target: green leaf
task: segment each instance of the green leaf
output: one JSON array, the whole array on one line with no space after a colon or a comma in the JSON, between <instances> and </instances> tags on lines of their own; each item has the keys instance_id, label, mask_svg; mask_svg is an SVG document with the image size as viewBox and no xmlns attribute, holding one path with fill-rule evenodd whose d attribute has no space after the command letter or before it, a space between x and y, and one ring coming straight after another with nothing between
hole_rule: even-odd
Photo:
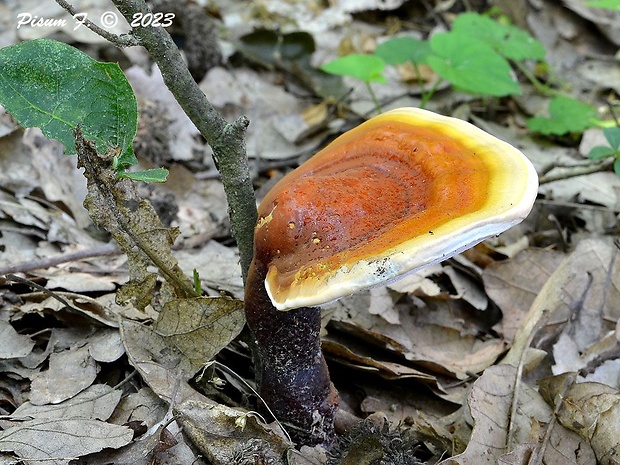
<instances>
[{"instance_id":1,"label":"green leaf","mask_svg":"<svg viewBox=\"0 0 620 465\"><path fill-rule=\"evenodd\" d=\"M193 278L194 290L197 296L201 296L202 294L201 283L199 273L197 269L193 269Z\"/></svg>"},{"instance_id":2,"label":"green leaf","mask_svg":"<svg viewBox=\"0 0 620 465\"><path fill-rule=\"evenodd\" d=\"M610 127L608 128L603 128L603 133L606 139L614 150L620 150L620 127Z\"/></svg>"},{"instance_id":3,"label":"green leaf","mask_svg":"<svg viewBox=\"0 0 620 465\"><path fill-rule=\"evenodd\" d=\"M616 174L616 175L620 177L620 157L617 157L615 160L613 165L614 171Z\"/></svg>"},{"instance_id":4,"label":"green leaf","mask_svg":"<svg viewBox=\"0 0 620 465\"><path fill-rule=\"evenodd\" d=\"M0 103L23 127L40 127L45 135L63 143L67 154L75 154L74 128L80 123L85 137L95 141L98 152L105 153L111 148L120 148L123 157L133 157L132 143L137 129L137 103L132 89L118 65L113 63L99 63L75 48L57 41L46 39L37 39L0 49Z\"/></svg>"},{"instance_id":5,"label":"green leaf","mask_svg":"<svg viewBox=\"0 0 620 465\"><path fill-rule=\"evenodd\" d=\"M615 10L620 10L620 0L598 0L594 1L586 2L586 6L601 8Z\"/></svg>"},{"instance_id":6,"label":"green leaf","mask_svg":"<svg viewBox=\"0 0 620 465\"><path fill-rule=\"evenodd\" d=\"M539 60L544 60L546 52L542 43L534 38L525 31L515 26L507 24L501 24L487 17L472 13L465 13L458 16L454 22L452 31L459 34L479 39L491 47L506 58L519 61L528 59Z\"/></svg>"},{"instance_id":7,"label":"green leaf","mask_svg":"<svg viewBox=\"0 0 620 465\"><path fill-rule=\"evenodd\" d=\"M131 179L135 181L152 182L165 182L167 178L168 174L168 170L161 168L157 168L155 169L151 169L131 172L127 171L119 171L116 175L120 178L127 178Z\"/></svg>"},{"instance_id":8,"label":"green leaf","mask_svg":"<svg viewBox=\"0 0 620 465\"><path fill-rule=\"evenodd\" d=\"M410 37L397 37L389 40L377 46L374 52L375 55L383 59L387 64L394 65L401 64L410 61L416 64L425 64L428 56L431 52L429 41L424 41Z\"/></svg>"},{"instance_id":9,"label":"green leaf","mask_svg":"<svg viewBox=\"0 0 620 465\"><path fill-rule=\"evenodd\" d=\"M353 77L361 80L367 83L374 82L384 83L388 82L382 74L385 68L385 62L378 56L363 54L351 54L326 63L320 69L330 74Z\"/></svg>"},{"instance_id":10,"label":"green leaf","mask_svg":"<svg viewBox=\"0 0 620 465\"><path fill-rule=\"evenodd\" d=\"M586 129L595 125L597 114L595 109L583 102L566 96L558 96L551 100L549 104L549 117L535 117L531 118L527 121L527 125L530 130L546 135L562 135L571 132L582 132Z\"/></svg>"},{"instance_id":11,"label":"green leaf","mask_svg":"<svg viewBox=\"0 0 620 465\"><path fill-rule=\"evenodd\" d=\"M616 155L616 151L610 147L604 146L596 146L591 149L588 155L589 159L596 160Z\"/></svg>"},{"instance_id":12,"label":"green leaf","mask_svg":"<svg viewBox=\"0 0 620 465\"><path fill-rule=\"evenodd\" d=\"M428 63L437 74L465 92L483 95L498 96L521 94L520 86L513 76L511 68L507 61L489 46L480 40L462 34L452 33L436 33L431 39L430 44L434 55L428 56Z\"/></svg>"}]
</instances>

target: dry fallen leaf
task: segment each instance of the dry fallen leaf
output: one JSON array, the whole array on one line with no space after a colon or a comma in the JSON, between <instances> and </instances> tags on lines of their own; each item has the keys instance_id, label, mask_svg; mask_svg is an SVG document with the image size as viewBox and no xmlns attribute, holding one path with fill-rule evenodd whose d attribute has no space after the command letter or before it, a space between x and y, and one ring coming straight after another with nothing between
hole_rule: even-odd
<instances>
[{"instance_id":1,"label":"dry fallen leaf","mask_svg":"<svg viewBox=\"0 0 620 465\"><path fill-rule=\"evenodd\" d=\"M124 348L119 333L117 329L112 329L102 328L87 337L86 340L89 345L88 347L89 353L97 362L110 363L120 358L124 353Z\"/></svg>"},{"instance_id":2,"label":"dry fallen leaf","mask_svg":"<svg viewBox=\"0 0 620 465\"><path fill-rule=\"evenodd\" d=\"M251 158L283 159L292 157L304 150L313 149L316 141L303 140L300 145L286 139L282 133L288 129L282 127L279 117L284 116L289 120L291 113L295 113L300 120L305 107L301 101L285 91L281 87L261 78L258 72L248 68L241 68L232 70L214 66L207 74L200 86L215 107L227 111L234 109L246 115L253 123L248 127L246 135L247 155Z\"/></svg>"},{"instance_id":3,"label":"dry fallen leaf","mask_svg":"<svg viewBox=\"0 0 620 465\"><path fill-rule=\"evenodd\" d=\"M81 418L106 421L112 414L117 405L121 399L122 391L114 389L104 384L95 384L69 399L57 404L35 405L30 402L26 402L18 407L12 414L11 418L18 419L26 417L30 417L38 419L44 419Z\"/></svg>"},{"instance_id":4,"label":"dry fallen leaf","mask_svg":"<svg viewBox=\"0 0 620 465\"><path fill-rule=\"evenodd\" d=\"M507 261L493 263L484 269L482 275L485 290L490 298L501 308L503 316L501 321L496 328L503 334L507 341L512 341L534 300L549 277L564 258L564 254L553 250L529 248Z\"/></svg>"},{"instance_id":5,"label":"dry fallen leaf","mask_svg":"<svg viewBox=\"0 0 620 465\"><path fill-rule=\"evenodd\" d=\"M322 339L322 350L328 355L330 360L333 360L350 367L354 367L360 370L376 373L387 379L404 379L413 378L428 383L435 384L435 377L411 367L391 361L384 360L379 356L374 354L371 357L373 350L348 340L345 345L334 338L327 337Z\"/></svg>"},{"instance_id":6,"label":"dry fallen leaf","mask_svg":"<svg viewBox=\"0 0 620 465\"><path fill-rule=\"evenodd\" d=\"M200 453L190 446L189 442L177 422L173 420L171 411L162 415L157 423L150 427L148 431L126 446L119 449L104 451L98 454L89 456L84 460L90 465L133 465L178 464L207 465Z\"/></svg>"},{"instance_id":7,"label":"dry fallen leaf","mask_svg":"<svg viewBox=\"0 0 620 465\"><path fill-rule=\"evenodd\" d=\"M183 380L184 374L192 370L192 363L173 346L169 346L164 338L146 326L129 321L122 321L121 332L130 361L153 391L166 402L173 404L176 417L191 440L206 456L213 465L229 465L235 453L243 453L243 448L251 441L255 441L262 452L269 456L281 456L290 444L268 427L258 422L252 414L216 403L201 394ZM279 465L281 461L273 463Z\"/></svg>"},{"instance_id":8,"label":"dry fallen leaf","mask_svg":"<svg viewBox=\"0 0 620 465\"><path fill-rule=\"evenodd\" d=\"M587 465L593 463L594 456L587 442L561 427L552 429L547 440L543 435L542 425L550 421L551 411L538 393L525 384L520 384L519 389L515 391L517 369L507 365L498 365L488 368L474 384L468 399L468 403L474 423L472 434L466 449L463 453L442 461L440 465L467 465L494 464L504 459L505 463L527 463L523 461L533 449L543 454L543 463L555 463ZM517 459L516 454L524 454Z\"/></svg>"},{"instance_id":9,"label":"dry fallen leaf","mask_svg":"<svg viewBox=\"0 0 620 465\"><path fill-rule=\"evenodd\" d=\"M165 304L154 327L155 332L162 337L166 344L172 347L188 360L190 371L186 374L188 378L192 376L238 335L244 327L245 319L242 301L221 297L200 297L191 299L173 300Z\"/></svg>"},{"instance_id":10,"label":"dry fallen leaf","mask_svg":"<svg viewBox=\"0 0 620 465\"><path fill-rule=\"evenodd\" d=\"M234 458L239 458L241 463L253 461L278 465L286 465L281 457L292 445L287 443L283 438L266 428L253 413L244 414L243 412L218 404L204 398L204 400L192 400L185 402L174 410L184 431L190 438L193 444L204 453L213 465L228 465L232 463Z\"/></svg>"},{"instance_id":11,"label":"dry fallen leaf","mask_svg":"<svg viewBox=\"0 0 620 465\"><path fill-rule=\"evenodd\" d=\"M607 321L617 321L620 307L620 260L613 260L615 248L611 241L596 238L580 241L574 252L567 256L547 280L535 299L515 336L512 347L503 362L517 366L522 355L535 337L540 338L563 328L569 331L579 350L583 350L600 339L606 331L614 328Z\"/></svg>"},{"instance_id":12,"label":"dry fallen leaf","mask_svg":"<svg viewBox=\"0 0 620 465\"><path fill-rule=\"evenodd\" d=\"M57 319L70 325L91 324L94 322L110 327L117 327L116 313L123 308L112 302L104 296L94 299L83 295L67 292L57 292L52 293L54 297L49 296L49 293L37 292L30 293L24 296L24 302L19 309L21 314L33 313L43 315L48 314L53 315Z\"/></svg>"},{"instance_id":13,"label":"dry fallen leaf","mask_svg":"<svg viewBox=\"0 0 620 465\"><path fill-rule=\"evenodd\" d=\"M244 294L243 283L239 268L239 255L237 250L223 245L216 241L210 241L203 247L196 250L186 250L174 252L186 274L190 274L193 269L196 269L203 284L203 289L207 287L218 291L223 290L242 300Z\"/></svg>"},{"instance_id":14,"label":"dry fallen leaf","mask_svg":"<svg viewBox=\"0 0 620 465\"><path fill-rule=\"evenodd\" d=\"M548 403L556 407L558 421L567 428L577 433L590 443L596 455L599 464L608 465L620 463L620 392L604 384L591 382L575 383L576 377L574 373L565 374L544 379L539 381L541 394Z\"/></svg>"},{"instance_id":15,"label":"dry fallen leaf","mask_svg":"<svg viewBox=\"0 0 620 465\"><path fill-rule=\"evenodd\" d=\"M10 323L0 320L0 340L3 342L0 345L0 359L7 359L27 356L32 350L36 342L26 335L20 335L13 327Z\"/></svg>"},{"instance_id":16,"label":"dry fallen leaf","mask_svg":"<svg viewBox=\"0 0 620 465\"><path fill-rule=\"evenodd\" d=\"M475 323L462 318L459 300L449 301L438 299L427 299L424 304L414 306L406 300L401 304L397 304L394 309L397 313L389 313L389 318L400 323L392 324L383 317L370 314L367 310L370 306L371 294L367 292L345 298L330 307L334 312L332 319L336 324L345 323L348 334L355 334L357 326L357 335L361 340L371 341L378 347L384 347L418 366L443 374L451 375L459 379L467 379L473 373L478 373L491 366L505 350L504 340L489 338L485 340L478 337L479 329Z\"/></svg>"},{"instance_id":17,"label":"dry fallen leaf","mask_svg":"<svg viewBox=\"0 0 620 465\"><path fill-rule=\"evenodd\" d=\"M193 150L199 149L197 139L199 132L189 118L184 112L170 91L165 85L158 66L153 65L149 73L139 66L134 66L126 70L125 74L140 101L155 101L166 111L166 117L170 122L168 133L174 137L170 140L164 141L170 157L174 160L190 160L194 157Z\"/></svg>"},{"instance_id":18,"label":"dry fallen leaf","mask_svg":"<svg viewBox=\"0 0 620 465\"><path fill-rule=\"evenodd\" d=\"M32 380L30 402L37 405L56 403L69 399L85 389L93 383L99 370L95 361L89 354L88 346L84 346L69 350L63 350L62 352L52 353L49 358L49 369L41 373Z\"/></svg>"},{"instance_id":19,"label":"dry fallen leaf","mask_svg":"<svg viewBox=\"0 0 620 465\"><path fill-rule=\"evenodd\" d=\"M21 422L17 422L0 433L0 450L13 452L30 463L34 463L54 465L67 465L70 460L91 453L98 452L106 448L119 448L131 442L133 437L133 431L127 427L106 423L101 421L81 418L72 418L50 419L44 418Z\"/></svg>"},{"instance_id":20,"label":"dry fallen leaf","mask_svg":"<svg viewBox=\"0 0 620 465\"><path fill-rule=\"evenodd\" d=\"M111 165L113 153L101 154L97 152L94 143L84 138L78 125L75 132L78 166L84 168L84 175L87 179L88 192L83 204L88 210L92 220L111 234L128 259L129 276L130 282L117 292L117 302L130 303L141 311L152 302L156 285L156 275L148 269L154 265L177 297L187 297L195 295L193 284L182 271L171 252L171 247L178 233L177 229L164 227L153 206L139 195L135 184L129 179L117 179L115 172Z\"/></svg>"}]
</instances>

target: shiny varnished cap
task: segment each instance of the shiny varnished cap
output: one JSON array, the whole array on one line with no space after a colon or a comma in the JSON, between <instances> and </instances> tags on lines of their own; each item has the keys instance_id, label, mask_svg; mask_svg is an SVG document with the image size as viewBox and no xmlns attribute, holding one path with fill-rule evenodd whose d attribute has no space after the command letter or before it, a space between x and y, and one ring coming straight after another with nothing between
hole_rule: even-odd
<instances>
[{"instance_id":1,"label":"shiny varnished cap","mask_svg":"<svg viewBox=\"0 0 620 465\"><path fill-rule=\"evenodd\" d=\"M530 162L519 150L464 121L413 108L401 108L377 116L344 134L277 183L260 204L258 221L255 232L255 256L267 269L265 286L274 306L280 310L319 305L372 286L387 283L430 264L437 263L511 227L523 220L531 210L537 193L538 182L535 170Z\"/></svg>"}]
</instances>

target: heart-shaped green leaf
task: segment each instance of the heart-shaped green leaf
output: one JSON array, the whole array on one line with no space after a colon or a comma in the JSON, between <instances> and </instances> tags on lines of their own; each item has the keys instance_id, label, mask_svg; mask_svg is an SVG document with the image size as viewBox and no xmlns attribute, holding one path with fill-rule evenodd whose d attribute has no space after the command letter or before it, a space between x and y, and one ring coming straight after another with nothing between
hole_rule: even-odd
<instances>
[{"instance_id":1,"label":"heart-shaped green leaf","mask_svg":"<svg viewBox=\"0 0 620 465\"><path fill-rule=\"evenodd\" d=\"M401 64L410 61L416 64L422 64L426 63L426 58L431 52L429 43L412 37L398 37L389 40L377 46L374 53L381 58L388 64L392 65Z\"/></svg>"},{"instance_id":2,"label":"heart-shaped green leaf","mask_svg":"<svg viewBox=\"0 0 620 465\"><path fill-rule=\"evenodd\" d=\"M611 148L615 150L620 150L620 127L613 126L615 127L604 128L603 133Z\"/></svg>"},{"instance_id":3,"label":"heart-shaped green leaf","mask_svg":"<svg viewBox=\"0 0 620 465\"><path fill-rule=\"evenodd\" d=\"M558 96L551 100L549 104L549 117L539 116L531 118L527 121L527 125L530 130L546 135L560 135L572 132L581 132L595 124L597 115L596 110L589 105L578 100L564 96Z\"/></svg>"},{"instance_id":4,"label":"heart-shaped green leaf","mask_svg":"<svg viewBox=\"0 0 620 465\"><path fill-rule=\"evenodd\" d=\"M507 24L501 24L487 17L472 13L465 13L460 15L455 19L452 31L461 35L467 36L480 39L499 53L506 58L514 60L524 60L528 59L543 60L546 52L542 43L534 38L525 31L515 26Z\"/></svg>"},{"instance_id":5,"label":"heart-shaped green leaf","mask_svg":"<svg viewBox=\"0 0 620 465\"><path fill-rule=\"evenodd\" d=\"M430 43L433 54L426 59L435 72L458 88L465 92L482 95L501 96L521 94L521 89L513 74L508 62L483 41L464 35L452 32L435 34L431 39Z\"/></svg>"},{"instance_id":6,"label":"heart-shaped green leaf","mask_svg":"<svg viewBox=\"0 0 620 465\"><path fill-rule=\"evenodd\" d=\"M372 55L360 54L351 54L326 63L320 69L330 74L353 77L361 80L367 83L374 82L384 83L387 82L383 74L385 63L380 57Z\"/></svg>"},{"instance_id":7,"label":"heart-shaped green leaf","mask_svg":"<svg viewBox=\"0 0 620 465\"><path fill-rule=\"evenodd\" d=\"M103 153L112 148L118 148L125 159L133 159L132 143L137 129L137 103L132 89L118 64L97 62L84 53L66 44L48 39L37 39L0 49L0 103L23 127L40 127L44 134L63 143L67 154L75 154L74 130L79 124L86 138L94 141L99 152Z\"/></svg>"}]
</instances>

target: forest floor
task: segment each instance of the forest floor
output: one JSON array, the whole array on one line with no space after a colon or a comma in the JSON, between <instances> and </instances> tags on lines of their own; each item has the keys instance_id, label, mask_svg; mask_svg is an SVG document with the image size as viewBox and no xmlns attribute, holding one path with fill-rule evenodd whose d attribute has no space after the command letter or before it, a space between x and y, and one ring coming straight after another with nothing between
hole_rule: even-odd
<instances>
[{"instance_id":1,"label":"forest floor","mask_svg":"<svg viewBox=\"0 0 620 465\"><path fill-rule=\"evenodd\" d=\"M620 11L590 7L580 0L492 1L319 0L195 1L209 28L174 3L157 2L161 12L174 7L173 35L186 50L192 72L212 104L230 121L245 115L250 120L246 141L258 201L276 181L340 134L380 111L401 107L420 107L470 122L521 150L533 162L541 182L533 211L520 225L459 255L392 284L346 297L324 308L323 350L340 396L340 411L362 422L351 431L339 426L339 444L328 453L319 447L293 448L279 425L257 415L251 357L242 321L226 316L198 325L203 309L167 306L165 316L155 303L143 308L117 304L117 293L129 279L129 260L92 221L82 204L87 193L86 178L59 142L47 139L38 128L23 129L0 107L0 449L0 464L361 464L603 464L620 463L620 338L616 329L620 316L620 169L618 144L601 161L589 158L592 148L610 145L603 128L613 128L620 95ZM139 122L134 148L142 167L164 166L170 171L167 183L139 185L139 192L153 204L164 225L179 229L172 252L187 277L197 271L204 294L234 298L222 312L239 315L243 290L238 251L231 234L226 197L208 145L177 104L143 48L118 49L84 27L73 28L75 20L52 0L0 2L0 47L45 37L69 43L98 60L119 63L138 98ZM545 54L541 59L507 59L512 89L496 96L474 88L495 71L465 66L452 76L436 62L389 64L367 84L356 77L327 75L318 68L341 55L374 53L378 46L395 37L411 37L421 42L446 32L465 14L484 15L498 24L511 24L527 32ZM73 2L95 22L116 8L107 0ZM37 18L65 19L67 23L37 27ZM121 21L109 32L128 32L128 23ZM459 79L472 72L473 89Z\"/></svg>"}]
</instances>

